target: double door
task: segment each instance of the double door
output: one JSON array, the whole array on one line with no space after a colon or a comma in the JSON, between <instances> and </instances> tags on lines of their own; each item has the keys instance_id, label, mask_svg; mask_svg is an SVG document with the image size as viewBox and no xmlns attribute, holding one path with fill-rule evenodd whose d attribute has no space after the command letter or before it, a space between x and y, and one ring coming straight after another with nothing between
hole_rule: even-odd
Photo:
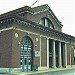
<instances>
[{"instance_id":1,"label":"double door","mask_svg":"<svg viewBox=\"0 0 75 75\"><path fill-rule=\"evenodd\" d=\"M29 56L21 56L21 66L20 64L21 68L21 71L24 72L31 71L31 57Z\"/></svg>"},{"instance_id":2,"label":"double door","mask_svg":"<svg viewBox=\"0 0 75 75\"><path fill-rule=\"evenodd\" d=\"M21 71L24 72L31 71L32 65L32 60L33 50L32 52L33 45L32 40L27 36L26 36L22 38L21 45L21 49L20 62Z\"/></svg>"}]
</instances>

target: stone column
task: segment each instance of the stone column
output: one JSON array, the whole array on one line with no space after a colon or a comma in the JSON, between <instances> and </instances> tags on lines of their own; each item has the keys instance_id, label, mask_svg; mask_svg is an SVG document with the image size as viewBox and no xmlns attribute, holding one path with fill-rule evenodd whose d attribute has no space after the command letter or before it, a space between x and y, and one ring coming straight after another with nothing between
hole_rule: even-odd
<instances>
[{"instance_id":1,"label":"stone column","mask_svg":"<svg viewBox=\"0 0 75 75\"><path fill-rule=\"evenodd\" d=\"M49 38L47 38L47 66L49 69Z\"/></svg>"},{"instance_id":2,"label":"stone column","mask_svg":"<svg viewBox=\"0 0 75 75\"><path fill-rule=\"evenodd\" d=\"M41 35L40 37L40 68L41 66Z\"/></svg>"},{"instance_id":3,"label":"stone column","mask_svg":"<svg viewBox=\"0 0 75 75\"><path fill-rule=\"evenodd\" d=\"M67 50L66 43L64 43L64 53L65 51L64 56L64 66L66 69L67 65Z\"/></svg>"},{"instance_id":4,"label":"stone column","mask_svg":"<svg viewBox=\"0 0 75 75\"><path fill-rule=\"evenodd\" d=\"M52 58L52 63L53 63L52 67L55 68L56 68L56 58L55 47L55 40L53 40L53 47Z\"/></svg>"},{"instance_id":5,"label":"stone column","mask_svg":"<svg viewBox=\"0 0 75 75\"><path fill-rule=\"evenodd\" d=\"M62 63L61 52L61 42L59 42L59 46L58 50L59 48L58 52L59 50L58 54L59 52L58 56L58 60L59 66L57 67L61 68L62 67Z\"/></svg>"}]
</instances>

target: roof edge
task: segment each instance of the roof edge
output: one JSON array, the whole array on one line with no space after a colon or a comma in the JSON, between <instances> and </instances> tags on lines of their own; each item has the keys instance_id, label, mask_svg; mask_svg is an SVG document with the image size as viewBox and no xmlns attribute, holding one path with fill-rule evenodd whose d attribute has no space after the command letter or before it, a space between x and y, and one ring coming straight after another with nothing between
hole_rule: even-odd
<instances>
[{"instance_id":1,"label":"roof edge","mask_svg":"<svg viewBox=\"0 0 75 75\"><path fill-rule=\"evenodd\" d=\"M28 10L29 9L30 11L31 7L27 6L25 6L20 8L7 12L0 15L0 18L11 15L21 11Z\"/></svg>"}]
</instances>

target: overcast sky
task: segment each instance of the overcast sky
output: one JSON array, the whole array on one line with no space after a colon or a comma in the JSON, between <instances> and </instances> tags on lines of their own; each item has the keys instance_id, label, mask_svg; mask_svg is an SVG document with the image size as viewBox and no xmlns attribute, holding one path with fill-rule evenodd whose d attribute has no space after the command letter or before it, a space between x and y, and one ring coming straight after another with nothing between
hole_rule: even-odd
<instances>
[{"instance_id":1,"label":"overcast sky","mask_svg":"<svg viewBox=\"0 0 75 75\"><path fill-rule=\"evenodd\" d=\"M74 0L38 0L38 1L33 7L42 5L46 4L50 5L49 6L52 10L56 16L59 20L61 22L62 22L63 27L62 31L67 34L74 36L75 36L75 28L74 23L75 25L74 19L75 21L74 16L75 18L74 12L75 14L74 6L75 8L74 2L75 4ZM29 6L30 6L37 0L0 0L0 14L2 14L15 9L28 5Z\"/></svg>"}]
</instances>

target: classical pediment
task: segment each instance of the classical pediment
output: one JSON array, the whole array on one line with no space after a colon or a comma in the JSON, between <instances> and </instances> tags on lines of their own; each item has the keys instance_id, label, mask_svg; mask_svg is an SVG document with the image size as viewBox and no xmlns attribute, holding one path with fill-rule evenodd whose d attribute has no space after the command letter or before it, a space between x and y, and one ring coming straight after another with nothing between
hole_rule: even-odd
<instances>
[{"instance_id":1,"label":"classical pediment","mask_svg":"<svg viewBox=\"0 0 75 75\"><path fill-rule=\"evenodd\" d=\"M49 15L47 16L51 15L56 22L60 27L62 27L61 23L57 18L50 8L46 3L45 5L43 5L31 8L32 7L27 6L20 8L17 9L6 13L1 15L0 14L0 19L6 16L13 15L14 15L14 14L18 16L25 17L26 20L27 13L32 14L30 15L34 15L46 12L46 11L50 13L46 15Z\"/></svg>"},{"instance_id":2,"label":"classical pediment","mask_svg":"<svg viewBox=\"0 0 75 75\"><path fill-rule=\"evenodd\" d=\"M27 6L14 10L1 15L0 16L0 26L2 26L2 27L7 25L11 23L15 23L19 24L33 28L37 29L35 30L39 30L49 33L53 34L51 35L55 34L53 35L57 34L55 35L65 37L69 38L69 37L74 39L74 37L72 36L70 36L59 31L46 27L42 26L39 24L38 24L35 22L28 20L25 18L24 18L26 13L27 15L28 13L32 15L35 15L40 13L44 13L45 11L50 12L49 15L52 15L55 19L55 21L57 21L61 27L62 27L62 26L59 21L54 14L48 5L43 5L41 6L40 6L32 8Z\"/></svg>"}]
</instances>

